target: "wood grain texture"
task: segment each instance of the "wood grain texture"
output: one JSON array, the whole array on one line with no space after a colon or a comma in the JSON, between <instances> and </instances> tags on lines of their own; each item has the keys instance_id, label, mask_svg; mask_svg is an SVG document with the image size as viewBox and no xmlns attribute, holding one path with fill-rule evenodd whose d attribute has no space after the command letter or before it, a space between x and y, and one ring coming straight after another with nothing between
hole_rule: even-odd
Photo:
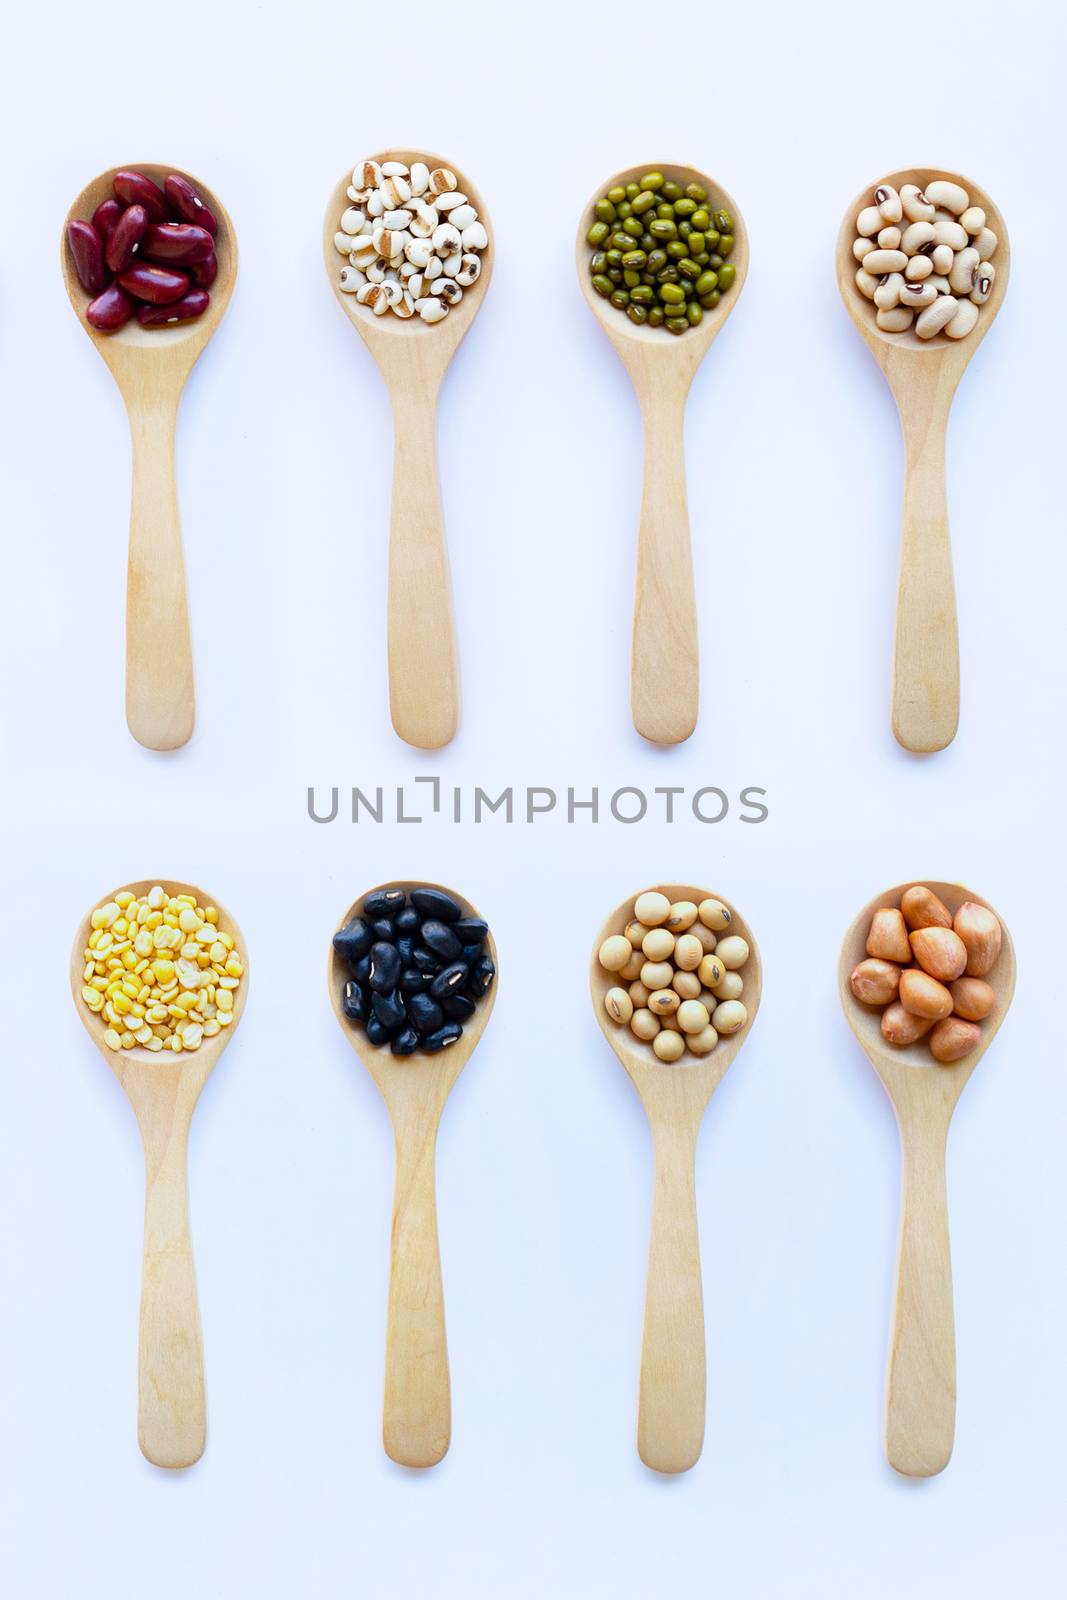
<instances>
[{"instance_id":1,"label":"wood grain texture","mask_svg":"<svg viewBox=\"0 0 1067 1600\"><path fill-rule=\"evenodd\" d=\"M902 1156L901 1211L885 1402L884 1438L887 1460L900 1473L923 1478L943 1471L952 1454L955 1425L956 1383L955 1338L945 1168L946 1143L951 1118L965 1085L1002 1024L1014 992L1016 967L1013 943L1002 917L1003 947L988 980L997 993L996 1007L983 1024L980 1048L959 1062L940 1066L931 1056L925 1039L905 1048L889 1046L880 1032L882 1008L862 1005L852 994L849 979L854 968L863 958L873 912L882 907L899 907L902 893L912 884L927 884L953 914L966 899L988 906L981 896L958 885L917 877L876 897L857 917L844 938L839 965L839 988L846 1017L891 1099L898 1124Z\"/></svg>"},{"instance_id":2,"label":"wood grain texture","mask_svg":"<svg viewBox=\"0 0 1067 1600\"><path fill-rule=\"evenodd\" d=\"M80 323L107 364L123 396L130 423L133 477L129 542L126 638L126 717L131 734L142 746L169 751L187 743L195 725L195 694L186 582L178 506L174 452L177 411L187 378L226 311L236 280L238 255L233 223L215 195L198 179L174 166L138 161L106 170L82 190L64 220L60 259L67 292ZM78 280L66 239L67 222L78 217L88 221L101 201L112 196L115 172L131 168L161 184L168 173L182 174L200 192L219 222L215 246L219 267L208 310L196 321L172 328L144 329L134 319L116 334L101 334L84 320L90 298Z\"/></svg>"},{"instance_id":3,"label":"wood grain texture","mask_svg":"<svg viewBox=\"0 0 1067 1600\"><path fill-rule=\"evenodd\" d=\"M234 998L234 1022L194 1052L151 1052L139 1046L115 1053L104 1043L102 1021L87 1009L81 995L85 950L91 928L92 907L79 928L72 951L70 977L75 1006L87 1032L122 1085L136 1117L144 1148L146 1183L138 1371L138 1438L144 1457L159 1467L184 1468L197 1462L206 1444L206 1403L201 1328L188 1209L187 1178L187 1142L192 1116L204 1084L240 1022L246 1001L249 972L247 948L236 921L217 899L189 884L157 878L122 885L96 903L101 904L126 888L138 897L160 882L172 894L190 893L219 909L221 927L231 934L245 971Z\"/></svg>"},{"instance_id":4,"label":"wood grain texture","mask_svg":"<svg viewBox=\"0 0 1067 1600\"><path fill-rule=\"evenodd\" d=\"M664 1063L627 1028L607 1019L603 999L619 979L602 968L597 955L605 937L622 931L632 914L638 890L610 914L594 941L590 967L590 987L595 1018L635 1086L649 1119L655 1162L638 1413L638 1452L645 1465L669 1475L690 1469L700 1457L704 1438L706 1399L706 1356L702 1281L696 1203L695 1157L699 1130L708 1102L751 1031L762 996L762 961L750 928L722 894L687 885L651 885L674 901L718 898L734 912L730 932L740 934L750 945L750 956L742 973L748 1021L739 1033L723 1037L707 1057L684 1056L680 1063Z\"/></svg>"},{"instance_id":5,"label":"wood grain texture","mask_svg":"<svg viewBox=\"0 0 1067 1600\"><path fill-rule=\"evenodd\" d=\"M905 482L892 682L891 725L898 743L913 752L930 753L946 747L954 739L959 722L960 682L957 618L945 485L945 435L952 400L965 368L989 330L1003 302L1010 273L1011 249L1002 215L982 189L961 175L934 168L901 169L866 186L846 213L837 241L835 261L838 286L847 310L889 382L899 412L905 448ZM876 327L874 305L860 294L854 279L858 264L852 253L858 215L880 183L923 185L938 179L962 184L998 236L993 290L971 335L956 342L942 333L925 342L912 331L892 334Z\"/></svg>"},{"instance_id":6,"label":"wood grain texture","mask_svg":"<svg viewBox=\"0 0 1067 1600\"><path fill-rule=\"evenodd\" d=\"M351 180L351 169L339 180L330 197L324 218L323 241L326 271L335 297L371 352L387 385L394 413L395 441L389 566L388 639L391 717L398 736L417 748L437 749L451 742L459 722L459 679L450 577L440 495L436 445L437 401L446 370L480 307L492 275L495 236L483 198L453 161L424 152L399 149L380 152L368 159L450 167L490 234L479 277L443 321L429 326L418 315L404 320L388 313L380 317L339 289L339 276L345 261L333 244L343 211L351 204L346 192Z\"/></svg>"},{"instance_id":7,"label":"wood grain texture","mask_svg":"<svg viewBox=\"0 0 1067 1600\"><path fill-rule=\"evenodd\" d=\"M343 1016L342 993L349 970L331 946L328 967L329 998L344 1034L372 1076L386 1104L394 1132L396 1165L392 1224L383 1415L383 1445L391 1460L410 1467L432 1467L446 1455L451 1439L451 1397L441 1268L436 1215L435 1154L438 1129L447 1098L485 1030L495 1002L498 978L481 1001L456 1044L434 1055L421 1050L409 1057L393 1057L388 1046L375 1047L361 1027ZM343 927L377 888L443 888L423 881L393 881L367 890L347 911L337 927ZM445 890L463 906L466 915L480 915L470 903L452 889ZM486 947L499 971L496 946L490 932Z\"/></svg>"},{"instance_id":8,"label":"wood grain texture","mask_svg":"<svg viewBox=\"0 0 1067 1600\"><path fill-rule=\"evenodd\" d=\"M640 403L644 426L644 477L638 537L638 554L631 666L633 722L639 734L653 742L672 745L686 740L696 728L699 698L699 647L684 458L684 411L694 373L739 299L747 273L749 254L747 230L735 202L718 183L691 167L667 161L657 167L683 183L698 182L707 187L715 207L723 206L734 218L736 244L731 260L737 271L734 285L698 327L676 337L663 330L636 325L593 290L589 268L591 249L586 239L596 202L609 188L635 180L650 169L647 164L622 171L600 185L581 214L576 241L576 268L582 292L630 375Z\"/></svg>"}]
</instances>

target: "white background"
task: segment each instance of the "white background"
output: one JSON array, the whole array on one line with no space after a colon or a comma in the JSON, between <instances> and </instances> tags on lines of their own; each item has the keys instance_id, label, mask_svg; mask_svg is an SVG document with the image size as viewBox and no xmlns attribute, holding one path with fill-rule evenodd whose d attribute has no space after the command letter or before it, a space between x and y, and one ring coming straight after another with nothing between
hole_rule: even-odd
<instances>
[{"instance_id":1,"label":"white background","mask_svg":"<svg viewBox=\"0 0 1067 1600\"><path fill-rule=\"evenodd\" d=\"M1062 191L1064 19L1051 0L894 15L858 7L505 7L183 6L173 21L135 10L106 17L68 3L21 10L7 28L0 113L6 159L0 323L5 578L2 610L4 1108L0 1123L3 1271L0 1571L17 1597L243 1595L632 1596L699 1589L745 1597L1047 1594L1062 1513L1065 1075L1058 957L1063 886L1063 334L1055 276L1067 246ZM964 880L997 904L1016 938L1020 969L1015 1009L961 1102L949 1149L960 1380L956 1456L941 1479L912 1484L883 1464L879 1426L897 1203L897 1140L889 1104L841 1019L834 982L839 938L860 905L890 882L922 875ZM466 695L461 736L432 759L399 746L387 723L383 630L391 423L380 379L325 283L320 241L324 201L344 168L389 142L443 151L474 176L491 210L497 264L489 295L444 388L439 437ZM128 448L120 396L66 303L56 262L60 223L72 196L101 168L151 158L200 173L225 200L239 235L242 270L229 314L188 385L178 451L200 701L195 742L168 758L135 747L121 717ZM194 879L234 909L252 950L250 1004L193 1124L190 1179L209 1381L210 1441L200 1466L168 1477L138 1456L134 1410L142 1165L134 1121L68 1000L68 946L84 909L120 882L154 873ZM758 933L766 968L764 1010L706 1119L698 1170L709 1347L708 1432L703 1460L679 1481L647 1473L633 1448L651 1155L638 1101L591 1018L584 976L594 930L627 891L676 877L732 897ZM920 761L895 748L886 719L902 453L890 394L837 299L831 253L845 205L886 170L921 161L970 173L997 199L1012 232L1012 287L956 398L948 446L965 690L960 737L944 755ZM628 643L641 447L636 400L574 283L575 222L592 189L622 166L674 157L719 177L745 211L753 259L744 295L695 384L688 413L689 481L703 636L703 720L684 749L645 748L628 725ZM493 1023L447 1109L439 1150L440 1216L454 1393L453 1451L431 1474L395 1469L378 1445L392 1153L384 1107L333 1020L323 982L329 932L360 890L391 875L459 886L492 920L502 959ZM314 827L306 817L306 786L392 785L428 772L465 786L764 786L766 824L563 822Z\"/></svg>"}]
</instances>

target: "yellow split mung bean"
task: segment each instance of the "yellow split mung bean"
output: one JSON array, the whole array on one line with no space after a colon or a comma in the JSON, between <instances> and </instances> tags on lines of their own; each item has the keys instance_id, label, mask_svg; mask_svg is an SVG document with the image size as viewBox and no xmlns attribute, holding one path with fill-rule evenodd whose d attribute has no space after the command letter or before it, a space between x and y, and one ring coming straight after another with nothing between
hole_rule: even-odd
<instances>
[{"instance_id":1,"label":"yellow split mung bean","mask_svg":"<svg viewBox=\"0 0 1067 1600\"><path fill-rule=\"evenodd\" d=\"M159 884L140 897L126 889L92 911L80 998L104 1025L104 1041L113 1052L140 1046L154 1053L194 1051L234 1022L234 999L245 971L231 934L221 927L217 907L200 905L193 894L171 894Z\"/></svg>"}]
</instances>

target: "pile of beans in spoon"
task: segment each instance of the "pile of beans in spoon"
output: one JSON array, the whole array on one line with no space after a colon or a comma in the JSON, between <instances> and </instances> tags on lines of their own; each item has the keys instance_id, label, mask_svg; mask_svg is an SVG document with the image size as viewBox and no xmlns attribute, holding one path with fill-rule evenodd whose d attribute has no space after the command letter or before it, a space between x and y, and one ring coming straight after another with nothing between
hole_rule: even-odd
<instances>
[{"instance_id":1,"label":"pile of beans in spoon","mask_svg":"<svg viewBox=\"0 0 1067 1600\"><path fill-rule=\"evenodd\" d=\"M371 1044L389 1046L395 1056L408 1056L419 1050L434 1052L455 1044L496 976L496 967L487 949L489 926L479 917L467 915L454 897L434 887L405 890L398 888L381 889L369 894L358 911L333 938L333 948L346 964L351 977L343 984L342 1011L349 1020L363 1026Z\"/></svg>"},{"instance_id":2,"label":"pile of beans in spoon","mask_svg":"<svg viewBox=\"0 0 1067 1600\"><path fill-rule=\"evenodd\" d=\"M162 188L144 174L124 169L113 177L113 195L96 208L90 221L74 220L67 225L68 244L79 281L92 298L85 311L87 322L101 333L117 333L134 315L141 326L152 329L193 321L206 311L218 269L214 246L218 227L216 218L186 178L175 173L166 177Z\"/></svg>"}]
</instances>

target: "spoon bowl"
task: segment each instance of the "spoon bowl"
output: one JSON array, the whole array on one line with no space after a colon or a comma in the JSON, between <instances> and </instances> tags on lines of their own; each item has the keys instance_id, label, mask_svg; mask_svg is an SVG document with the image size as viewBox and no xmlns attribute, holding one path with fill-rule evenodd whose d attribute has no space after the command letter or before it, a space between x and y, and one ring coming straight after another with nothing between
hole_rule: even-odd
<instances>
[{"instance_id":1,"label":"spoon bowl","mask_svg":"<svg viewBox=\"0 0 1067 1600\"><path fill-rule=\"evenodd\" d=\"M238 256L234 228L227 212L209 188L180 168L152 163L130 164L103 172L83 188L65 217L61 241L61 265L66 291L79 322L107 364L123 396L130 422L133 463L126 626L126 716L131 735L146 748L171 751L190 739L195 721L195 694L185 572L177 496L174 444L178 405L188 375L225 313L236 281ZM134 318L114 334L101 333L86 321L85 312L92 298L78 280L66 236L69 221L90 218L98 204L112 196L115 173L133 168L161 185L167 174L184 175L205 200L219 222L215 246L219 272L210 290L210 303L200 319L171 327L145 329Z\"/></svg>"},{"instance_id":2,"label":"spoon bowl","mask_svg":"<svg viewBox=\"0 0 1067 1600\"><path fill-rule=\"evenodd\" d=\"M372 353L390 394L394 414L395 442L389 566L388 641L391 718L398 736L416 748L437 749L452 741L459 721L459 681L449 568L441 506L436 441L436 403L445 372L483 302L492 275L495 247L493 231L482 195L455 164L439 156L407 149L382 151L368 159L447 167L457 175L458 187L475 207L489 235L479 277L442 321L428 325L417 315L401 320L390 311L379 317L338 286L344 260L333 243L343 211L352 203L347 195L352 172L342 175L332 192L325 212L323 239L326 272L337 301Z\"/></svg>"},{"instance_id":3,"label":"spoon bowl","mask_svg":"<svg viewBox=\"0 0 1067 1600\"><path fill-rule=\"evenodd\" d=\"M847 311L888 381L898 408L905 445L905 487L892 686L892 728L897 741L908 750L926 754L944 748L954 739L959 719L960 683L957 621L945 484L945 435L951 403L964 370L1000 312L1010 276L1011 251L1003 216L982 188L958 174L934 168L900 169L864 189L846 213L836 244L835 263L838 286ZM970 335L955 341L943 333L921 341L912 328L899 334L877 328L874 305L861 294L854 279L859 264L852 254L858 216L879 183L923 185L936 180L959 184L986 214L986 224L998 235L993 288Z\"/></svg>"},{"instance_id":4,"label":"spoon bowl","mask_svg":"<svg viewBox=\"0 0 1067 1600\"><path fill-rule=\"evenodd\" d=\"M948 1465L954 1442L956 1381L954 1324L945 1167L948 1128L960 1095L1000 1027L1011 1004L1016 978L1015 950L1005 922L981 896L956 884L914 878L875 897L853 922L845 936L839 962L839 988L846 1019L888 1093L898 1122L902 1153L902 1204L885 1410L884 1437L887 1459L896 1470L908 1476L932 1476ZM1001 952L987 979L997 995L994 1009L981 1024L981 1042L973 1052L955 1063L940 1065L930 1054L925 1039L906 1047L892 1047L881 1035L881 1007L862 1004L851 991L850 974L865 957L867 934L876 909L899 906L902 894L912 884L925 884L954 915L965 900L981 905L997 914L1003 933Z\"/></svg>"},{"instance_id":5,"label":"spoon bowl","mask_svg":"<svg viewBox=\"0 0 1067 1600\"><path fill-rule=\"evenodd\" d=\"M737 272L733 286L697 326L676 337L663 328L637 325L593 289L589 265L592 249L586 238L597 200L611 188L638 181L648 166L625 168L599 187L582 212L576 238L576 267L582 294L627 369L638 395L644 422L644 478L638 540L638 559L631 662L631 699L634 726L641 735L654 743L673 744L686 740L696 728L699 699L699 648L684 458L684 410L695 371L736 305L747 277L749 254L747 229L738 206L722 186L694 168L667 162L657 167L683 185L699 183L709 192L709 205L728 210L734 221L735 248L729 259Z\"/></svg>"},{"instance_id":6,"label":"spoon bowl","mask_svg":"<svg viewBox=\"0 0 1067 1600\"><path fill-rule=\"evenodd\" d=\"M706 1356L694 1161L699 1130L709 1100L748 1037L759 1008L762 992L762 960L750 928L724 897L689 885L654 885L673 902L717 898L733 912L729 932L742 936L751 952L742 973L748 1021L737 1033L721 1037L709 1055L665 1064L625 1026L609 1021L604 1008L605 995L620 979L601 968L597 953L607 936L621 931L632 918L634 901L643 890L623 901L605 922L594 942L590 966L590 989L595 1015L604 1035L636 1087L648 1118L656 1157L638 1414L638 1451L646 1466L666 1474L687 1471L699 1458L703 1446L706 1399Z\"/></svg>"},{"instance_id":7,"label":"spoon bowl","mask_svg":"<svg viewBox=\"0 0 1067 1600\"><path fill-rule=\"evenodd\" d=\"M105 1044L103 1023L82 1000L84 953L90 936L92 909L83 918L72 949L70 976L74 1005L89 1035L117 1077L135 1113L145 1150L146 1198L139 1347L138 1434L141 1451L153 1464L174 1469L191 1465L201 1457L206 1443L206 1409L202 1339L188 1211L187 1174L187 1141L192 1116L204 1084L241 1021L247 996L248 964L246 943L233 916L217 901L195 886L170 880L151 879L122 885L98 905L126 890L139 897L162 881L171 895L193 894L201 905L215 904L222 928L231 935L245 972L234 996L233 1023L193 1051L154 1053L138 1045L115 1053Z\"/></svg>"},{"instance_id":8,"label":"spoon bowl","mask_svg":"<svg viewBox=\"0 0 1067 1600\"><path fill-rule=\"evenodd\" d=\"M428 1467L440 1461L448 1450L451 1434L450 1382L435 1198L435 1152L438 1127L449 1094L485 1030L495 1002L496 980L480 1001L455 1045L433 1054L420 1049L408 1057L393 1056L388 1045L373 1046L361 1025L348 1020L342 1009L343 986L349 975L347 964L330 945L328 984L331 1003L343 1033L373 1078L385 1102L394 1131L396 1158L383 1417L383 1445L392 1460L410 1467ZM450 889L423 881L391 881L366 891L346 912L338 929L356 915L368 895L383 889L440 888L463 906L464 915L480 915L468 900ZM495 967L500 965L491 931L485 945Z\"/></svg>"}]
</instances>

